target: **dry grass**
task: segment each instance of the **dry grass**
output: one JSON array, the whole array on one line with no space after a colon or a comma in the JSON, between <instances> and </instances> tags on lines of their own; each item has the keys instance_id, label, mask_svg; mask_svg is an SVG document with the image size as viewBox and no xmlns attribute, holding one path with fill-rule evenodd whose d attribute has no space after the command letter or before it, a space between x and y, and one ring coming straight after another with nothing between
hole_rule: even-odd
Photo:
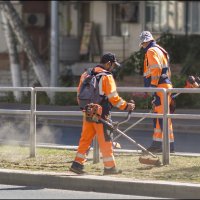
<instances>
[{"instance_id":1,"label":"dry grass","mask_svg":"<svg viewBox=\"0 0 200 200\"><path fill-rule=\"evenodd\" d=\"M182 156L170 155L170 165L162 165L158 167L149 165L144 165L139 163L138 159L140 155L133 153L115 153L115 157L117 166L123 170L123 173L115 176L133 179L148 180L157 180L176 181L181 182L200 183L200 157ZM75 156L76 151L64 149L42 148L37 148L37 154L35 158L29 158L29 148L25 147L15 146L0 146L0 168L13 169L17 169L37 171L67 172ZM102 159L99 163L93 164L93 159L88 159L85 166L85 170L90 174L97 175L102 175L103 168ZM162 157L159 158L162 160Z\"/></svg>"}]
</instances>

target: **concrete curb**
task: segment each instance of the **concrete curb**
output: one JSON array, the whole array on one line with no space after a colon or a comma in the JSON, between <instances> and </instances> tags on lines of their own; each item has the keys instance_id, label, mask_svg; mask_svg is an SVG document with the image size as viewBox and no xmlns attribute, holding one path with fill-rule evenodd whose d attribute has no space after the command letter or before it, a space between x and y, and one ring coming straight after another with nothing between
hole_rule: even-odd
<instances>
[{"instance_id":1,"label":"concrete curb","mask_svg":"<svg viewBox=\"0 0 200 200\"><path fill-rule=\"evenodd\" d=\"M61 189L75 190L84 191L90 191L121 194L134 195L150 196L157 197L169 198L192 199L200 199L200 184L183 183L162 181L151 181L133 180L126 178L118 178L111 176L105 176L83 175L76 175L70 172L64 173L59 173L35 171L12 170L6 169L0 169L0 184L17 185L35 186L48 188Z\"/></svg>"}]
</instances>

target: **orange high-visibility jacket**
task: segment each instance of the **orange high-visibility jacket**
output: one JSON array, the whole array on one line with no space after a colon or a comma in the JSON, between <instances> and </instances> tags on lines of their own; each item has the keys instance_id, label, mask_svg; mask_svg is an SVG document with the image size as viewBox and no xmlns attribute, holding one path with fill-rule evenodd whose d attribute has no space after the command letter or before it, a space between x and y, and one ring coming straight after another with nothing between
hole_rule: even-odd
<instances>
[{"instance_id":1,"label":"orange high-visibility jacket","mask_svg":"<svg viewBox=\"0 0 200 200\"><path fill-rule=\"evenodd\" d=\"M99 81L99 94L101 95L105 95L106 98L108 102L108 104L111 103L112 105L112 106L116 107L121 110L122 110L126 109L127 105L127 103L124 99L119 96L117 90L115 81L112 74L110 73L109 73L105 75L102 75ZM77 96L78 95L80 88L81 85L87 74L85 71L81 76L77 92ZM97 73L104 72L108 72L99 65L94 68L95 71L93 72ZM108 113L104 111L106 110L104 109L109 109L107 110L108 112L110 111L109 106L103 106L103 113Z\"/></svg>"},{"instance_id":2,"label":"orange high-visibility jacket","mask_svg":"<svg viewBox=\"0 0 200 200\"><path fill-rule=\"evenodd\" d=\"M168 61L169 61L168 55L166 51L161 47L158 45L154 43L150 43L150 47L145 50L147 50L145 55L144 66L144 82L146 87L157 87L168 88L172 88L172 84L170 80L171 75ZM162 141L163 139L162 123L162 119L154 119L154 129L153 140L156 141ZM155 103L154 112L157 113L163 113L163 108L164 110L163 103L164 101L162 93L158 92L157 91L154 95L155 99L154 105ZM172 124L171 120L170 118L168 122L169 130L169 136L170 142L174 142L174 138ZM168 101L170 104L171 100L171 98L169 95L168 97Z\"/></svg>"},{"instance_id":3,"label":"orange high-visibility jacket","mask_svg":"<svg viewBox=\"0 0 200 200\"><path fill-rule=\"evenodd\" d=\"M145 85L145 87L151 87L149 86L156 87L160 84L167 83L167 84L171 84L170 78L171 76L171 74L168 61L169 61L168 53L161 47L158 45L156 44L154 45L148 49L145 55L144 64L144 69L143 73Z\"/></svg>"}]
</instances>

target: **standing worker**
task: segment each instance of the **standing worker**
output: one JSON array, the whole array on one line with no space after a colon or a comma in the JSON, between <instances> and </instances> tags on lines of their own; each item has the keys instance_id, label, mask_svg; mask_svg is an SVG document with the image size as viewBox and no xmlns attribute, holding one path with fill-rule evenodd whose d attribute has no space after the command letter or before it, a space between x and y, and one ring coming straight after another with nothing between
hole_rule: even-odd
<instances>
[{"instance_id":1,"label":"standing worker","mask_svg":"<svg viewBox=\"0 0 200 200\"><path fill-rule=\"evenodd\" d=\"M75 159L72 164L70 170L78 174L82 174L85 173L84 168L84 164L86 161L86 154L88 150L95 135L97 135L97 139L99 144L100 150L102 154L104 167L104 175L113 174L117 174L122 173L122 170L116 168L116 165L113 153L112 139L112 135L110 134L110 130L103 124L98 122L94 122L88 121L86 116L83 111L83 123L81 136ZM120 66L116 59L115 55L112 53L106 53L101 57L100 64L93 68L93 72L96 74L100 73L105 72L100 78L99 83L99 93L104 97L100 104L102 108L102 113L101 117L106 120L111 120L110 112L113 106L121 110L125 110L130 111L134 110L136 104L132 103L128 103L119 96L116 89L116 85L115 81L111 72L115 67ZM86 72L81 75L79 86L78 89L78 94L80 91L80 87L84 79Z\"/></svg>"},{"instance_id":2,"label":"standing worker","mask_svg":"<svg viewBox=\"0 0 200 200\"><path fill-rule=\"evenodd\" d=\"M144 64L143 74L144 78L144 87L168 88L172 88L171 77L171 73L169 65L169 57L167 52L160 46L156 42L152 35L149 31L143 31L140 35L140 47L144 48L145 53ZM151 145L147 150L156 153L162 152L163 130L163 119L155 118L157 119L153 119L154 129L153 137L153 141ZM153 107L153 113L164 114L164 102L163 95L160 91L153 94L153 99L152 103ZM168 119L168 126L170 146L170 153L174 152L174 137L172 123L171 119ZM171 95L169 95L168 98L169 106L172 99Z\"/></svg>"}]
</instances>

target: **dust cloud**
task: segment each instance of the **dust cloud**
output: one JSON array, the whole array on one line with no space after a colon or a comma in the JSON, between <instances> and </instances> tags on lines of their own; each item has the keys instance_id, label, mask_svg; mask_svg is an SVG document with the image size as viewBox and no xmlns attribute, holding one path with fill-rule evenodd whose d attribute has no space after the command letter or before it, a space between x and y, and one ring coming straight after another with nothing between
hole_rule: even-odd
<instances>
[{"instance_id":1,"label":"dust cloud","mask_svg":"<svg viewBox=\"0 0 200 200\"><path fill-rule=\"evenodd\" d=\"M11 144L28 145L30 142L30 121L29 117L18 116L16 117L1 117L0 124L0 143L3 144ZM36 135L36 139L37 145L41 143L51 143L53 144L60 140L60 138L62 135L62 131L61 129L57 129L53 126L49 126L47 121L42 121L38 122L37 120Z\"/></svg>"}]
</instances>

